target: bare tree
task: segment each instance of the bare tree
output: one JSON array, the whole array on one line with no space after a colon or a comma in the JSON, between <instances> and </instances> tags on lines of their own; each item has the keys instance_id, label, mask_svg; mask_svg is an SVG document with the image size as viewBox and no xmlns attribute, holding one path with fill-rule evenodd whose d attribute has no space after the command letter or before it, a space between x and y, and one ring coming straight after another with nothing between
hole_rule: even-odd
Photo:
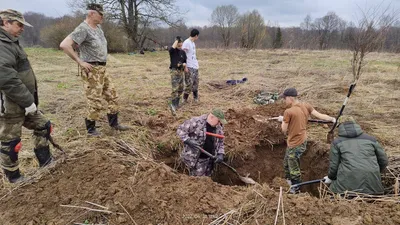
<instances>
[{"instance_id":1,"label":"bare tree","mask_svg":"<svg viewBox=\"0 0 400 225\"><path fill-rule=\"evenodd\" d=\"M44 14L32 12L27 12L23 14L25 15L24 16L27 21L33 25L33 27L25 27L25 29L22 35L22 37L21 42L22 42L24 46L37 46L39 45L44 46L47 44L42 42L40 38L40 33L43 28L55 22L55 19L50 17L45 16Z\"/></svg>"},{"instance_id":2,"label":"bare tree","mask_svg":"<svg viewBox=\"0 0 400 225\"><path fill-rule=\"evenodd\" d=\"M365 11L360 9L362 15L359 20L356 28L352 29L349 40L349 45L352 51L353 55L351 62L352 66L353 81L354 85L359 79L362 73L362 69L366 64L364 61L367 54L371 52L382 48L388 33L393 24L398 20L397 14L398 16L399 11L390 11L390 5L386 7L382 7L382 3L376 7L372 7Z\"/></svg>"},{"instance_id":3,"label":"bare tree","mask_svg":"<svg viewBox=\"0 0 400 225\"><path fill-rule=\"evenodd\" d=\"M214 9L211 16L211 23L217 27L219 33L222 37L224 44L225 47L229 47L231 41L232 35L232 33L238 21L240 16L237 7L233 5L222 5Z\"/></svg>"},{"instance_id":4,"label":"bare tree","mask_svg":"<svg viewBox=\"0 0 400 225\"><path fill-rule=\"evenodd\" d=\"M318 33L318 39L319 49L325 49L327 48L333 34L339 30L339 28L344 26L346 22L343 20L333 12L328 12L324 17L315 19L314 23L312 25L313 29L315 29Z\"/></svg>"},{"instance_id":5,"label":"bare tree","mask_svg":"<svg viewBox=\"0 0 400 225\"><path fill-rule=\"evenodd\" d=\"M310 15L308 14L304 19L304 21L300 24L300 28L304 30L311 30L312 24L312 19Z\"/></svg>"},{"instance_id":6,"label":"bare tree","mask_svg":"<svg viewBox=\"0 0 400 225\"><path fill-rule=\"evenodd\" d=\"M259 46L265 38L267 34L267 30L265 24L264 19L257 10L253 10L253 11L245 14L240 18L239 22L239 26L241 30L241 37L240 44L242 48L247 48L251 49L259 47Z\"/></svg>"},{"instance_id":7,"label":"bare tree","mask_svg":"<svg viewBox=\"0 0 400 225\"><path fill-rule=\"evenodd\" d=\"M95 1L87 0L70 0L69 4L72 8L77 9L77 7L84 10L84 6L89 2L96 2L103 5L108 14L107 15L112 19L119 21L123 27L128 37L131 41L129 50L134 50L142 47L146 40L150 38L155 41L156 37L152 36L152 31L157 25L164 24L171 26L173 26L181 21L181 14L178 7L175 4L175 0L99 0Z\"/></svg>"}]
</instances>

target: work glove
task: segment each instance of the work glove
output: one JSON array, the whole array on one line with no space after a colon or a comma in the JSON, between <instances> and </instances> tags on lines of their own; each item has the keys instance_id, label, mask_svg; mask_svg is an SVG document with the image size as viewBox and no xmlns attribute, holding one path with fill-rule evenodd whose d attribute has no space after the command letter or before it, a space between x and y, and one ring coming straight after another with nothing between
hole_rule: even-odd
<instances>
[{"instance_id":1,"label":"work glove","mask_svg":"<svg viewBox=\"0 0 400 225\"><path fill-rule=\"evenodd\" d=\"M336 123L336 118L332 117L332 121L331 119L332 123Z\"/></svg>"},{"instance_id":2,"label":"work glove","mask_svg":"<svg viewBox=\"0 0 400 225\"><path fill-rule=\"evenodd\" d=\"M201 148L199 144L198 144L194 141L190 139L186 139L188 140L184 141L184 145L185 144L192 148L200 151Z\"/></svg>"},{"instance_id":3,"label":"work glove","mask_svg":"<svg viewBox=\"0 0 400 225\"><path fill-rule=\"evenodd\" d=\"M214 162L217 163L223 162L224 158L224 154L220 154L222 153L218 154L217 155L217 156Z\"/></svg>"},{"instance_id":4,"label":"work glove","mask_svg":"<svg viewBox=\"0 0 400 225\"><path fill-rule=\"evenodd\" d=\"M325 176L323 179L323 181L325 184L329 184L333 181L327 177L329 176Z\"/></svg>"},{"instance_id":5,"label":"work glove","mask_svg":"<svg viewBox=\"0 0 400 225\"><path fill-rule=\"evenodd\" d=\"M35 113L37 111L37 107L36 107L35 103L32 103L32 105L26 108L25 109L25 115L27 115L31 113Z\"/></svg>"},{"instance_id":6,"label":"work glove","mask_svg":"<svg viewBox=\"0 0 400 225\"><path fill-rule=\"evenodd\" d=\"M282 116L280 116L276 119L280 122L283 122L283 118L285 117Z\"/></svg>"}]
</instances>

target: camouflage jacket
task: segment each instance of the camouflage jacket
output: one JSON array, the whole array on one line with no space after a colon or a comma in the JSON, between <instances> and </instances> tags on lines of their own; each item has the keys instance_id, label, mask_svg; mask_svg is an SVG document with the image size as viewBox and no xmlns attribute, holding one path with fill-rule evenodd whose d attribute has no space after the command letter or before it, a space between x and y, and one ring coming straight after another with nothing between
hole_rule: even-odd
<instances>
[{"instance_id":1,"label":"camouflage jacket","mask_svg":"<svg viewBox=\"0 0 400 225\"><path fill-rule=\"evenodd\" d=\"M206 130L207 118L208 114L205 114L198 117L195 117L186 121L178 127L177 134L182 141L185 141L189 139L193 140L201 146L203 146L205 142L206 138ZM185 145L183 150L181 154L181 157L187 166L194 167L197 161L200 154L199 152L193 149L186 145ZM215 149L217 154L224 154L224 144L223 139L215 138ZM216 134L223 135L223 128L221 125L217 125L216 130Z\"/></svg>"},{"instance_id":2,"label":"camouflage jacket","mask_svg":"<svg viewBox=\"0 0 400 225\"><path fill-rule=\"evenodd\" d=\"M19 44L18 38L12 36L2 28L0 28L0 101L0 116L13 116L25 113L25 108L30 106L33 103L38 104L37 89L37 82L26 53Z\"/></svg>"}]
</instances>

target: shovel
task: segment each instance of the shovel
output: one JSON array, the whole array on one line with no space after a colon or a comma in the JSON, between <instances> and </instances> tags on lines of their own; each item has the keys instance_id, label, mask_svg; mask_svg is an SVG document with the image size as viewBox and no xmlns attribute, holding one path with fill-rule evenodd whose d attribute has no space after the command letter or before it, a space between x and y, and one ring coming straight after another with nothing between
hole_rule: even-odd
<instances>
[{"instance_id":1,"label":"shovel","mask_svg":"<svg viewBox=\"0 0 400 225\"><path fill-rule=\"evenodd\" d=\"M336 121L329 132L328 131L327 138L327 142L328 144L332 143L332 142L334 138L334 131L338 123L338 121L341 116L348 101L356 85L357 79L355 82L350 85L347 95L344 101L337 117L336 116Z\"/></svg>"},{"instance_id":2,"label":"shovel","mask_svg":"<svg viewBox=\"0 0 400 225\"><path fill-rule=\"evenodd\" d=\"M300 183L296 184L290 186L290 188L295 188L305 185L317 183L322 182L325 180L323 179L316 179L318 180L313 180Z\"/></svg>"},{"instance_id":3,"label":"shovel","mask_svg":"<svg viewBox=\"0 0 400 225\"><path fill-rule=\"evenodd\" d=\"M228 164L222 161L223 162L219 162L222 164L227 167L235 173L241 181L247 184L256 184L256 183L253 179L248 177L249 176L244 177L239 174L236 169L231 166ZM211 154L203 149L200 149L200 151L208 156L213 159L217 158Z\"/></svg>"},{"instance_id":4,"label":"shovel","mask_svg":"<svg viewBox=\"0 0 400 225\"><path fill-rule=\"evenodd\" d=\"M329 124L334 122L331 121L320 120L314 119L308 119L308 122L322 124ZM271 120L275 120L277 121L279 117L274 117L270 118L266 119L266 120L270 121ZM256 120L262 122L266 122L264 118L264 120L260 119L258 116L258 118L256 117L252 117Z\"/></svg>"}]
</instances>

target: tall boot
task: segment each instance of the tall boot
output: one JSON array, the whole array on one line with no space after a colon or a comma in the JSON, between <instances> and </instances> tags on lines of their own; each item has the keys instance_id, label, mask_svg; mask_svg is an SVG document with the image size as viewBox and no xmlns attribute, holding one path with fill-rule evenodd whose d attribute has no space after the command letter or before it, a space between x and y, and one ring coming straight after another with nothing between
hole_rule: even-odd
<instances>
[{"instance_id":1,"label":"tall boot","mask_svg":"<svg viewBox=\"0 0 400 225\"><path fill-rule=\"evenodd\" d=\"M301 181L295 180L291 180L291 184L292 186L290 188L289 192L292 194L299 194L300 192L300 187L296 186L293 186L293 185L301 183Z\"/></svg>"},{"instance_id":2,"label":"tall boot","mask_svg":"<svg viewBox=\"0 0 400 225\"><path fill-rule=\"evenodd\" d=\"M175 103L174 104L176 109L179 109L180 107L180 97L176 97L178 98L175 98Z\"/></svg>"},{"instance_id":3,"label":"tall boot","mask_svg":"<svg viewBox=\"0 0 400 225\"><path fill-rule=\"evenodd\" d=\"M182 103L182 105L187 103L189 95L189 94L184 93Z\"/></svg>"},{"instance_id":4,"label":"tall boot","mask_svg":"<svg viewBox=\"0 0 400 225\"><path fill-rule=\"evenodd\" d=\"M85 119L86 128L88 133L88 135L94 136L98 136L102 135L96 130L96 121L92 121L92 120Z\"/></svg>"},{"instance_id":5,"label":"tall boot","mask_svg":"<svg viewBox=\"0 0 400 225\"><path fill-rule=\"evenodd\" d=\"M41 167L43 167L51 163L53 158L52 157L49 146L44 146L46 147L36 148L35 147L34 152L38 160L40 168Z\"/></svg>"},{"instance_id":6,"label":"tall boot","mask_svg":"<svg viewBox=\"0 0 400 225\"><path fill-rule=\"evenodd\" d=\"M172 115L175 116L176 116L176 111L177 109L175 103L175 99L173 99L169 101L169 107Z\"/></svg>"},{"instance_id":7,"label":"tall boot","mask_svg":"<svg viewBox=\"0 0 400 225\"><path fill-rule=\"evenodd\" d=\"M198 91L193 91L193 93L194 101L197 102L199 101L198 95Z\"/></svg>"},{"instance_id":8,"label":"tall boot","mask_svg":"<svg viewBox=\"0 0 400 225\"><path fill-rule=\"evenodd\" d=\"M18 169L14 171L11 171L4 169L3 170L10 183L16 183L22 181L23 181L24 177L20 174L20 170Z\"/></svg>"},{"instance_id":9,"label":"tall boot","mask_svg":"<svg viewBox=\"0 0 400 225\"><path fill-rule=\"evenodd\" d=\"M110 126L114 129L120 131L125 131L131 129L127 126L124 126L119 124L118 119L118 113L114 113L116 114L107 114L108 119L109 123Z\"/></svg>"}]
</instances>

